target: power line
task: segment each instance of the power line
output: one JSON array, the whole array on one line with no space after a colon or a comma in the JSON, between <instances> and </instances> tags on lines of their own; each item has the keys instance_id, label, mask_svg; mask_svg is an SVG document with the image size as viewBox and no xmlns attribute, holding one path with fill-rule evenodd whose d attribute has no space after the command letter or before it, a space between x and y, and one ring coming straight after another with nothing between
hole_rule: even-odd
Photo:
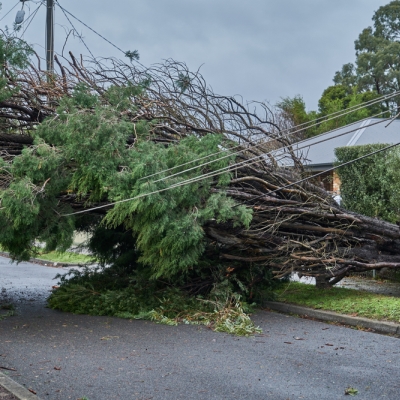
<instances>
[{"instance_id":1,"label":"power line","mask_svg":"<svg viewBox=\"0 0 400 400\"><path fill-rule=\"evenodd\" d=\"M266 153L262 154L238 163L222 168L218 170L214 171L192 178L183 181L171 186L172 187L177 187L197 182L198 181L220 175L224 173L233 171L243 167L249 166L259 162L261 158L265 158L266 155L272 155L276 152L281 152L292 146L291 145ZM333 139L337 137L343 136L356 131L359 130L359 127L355 128L355 129L348 131L342 133L329 138L323 139L319 141L312 144L313 145L319 144ZM385 122L388 119L381 119L383 120L365 126L365 128ZM296 149L297 152L302 149L311 147L310 143Z\"/></svg>"},{"instance_id":2,"label":"power line","mask_svg":"<svg viewBox=\"0 0 400 400\"><path fill-rule=\"evenodd\" d=\"M277 192L290 187L301 183L319 176L324 174L327 172L333 171L340 168L354 163L358 161L366 158L395 147L400 145L400 141L399 143L394 144L367 154L367 155L362 156L344 163L340 164L336 166L325 170L316 174L307 177L297 181L284 186L280 187L262 195L257 196L250 201L253 201L257 199ZM238 205L234 206L235 207Z\"/></svg>"},{"instance_id":3,"label":"power line","mask_svg":"<svg viewBox=\"0 0 400 400\"><path fill-rule=\"evenodd\" d=\"M88 46L86 44L84 40L82 35L80 35L66 13L66 11L60 4L59 5L57 0L57 4L62 11L69 22L76 33L76 34L82 42L86 48L89 52L92 58L95 59L95 58ZM69 12L68 14L70 14Z\"/></svg>"},{"instance_id":4,"label":"power line","mask_svg":"<svg viewBox=\"0 0 400 400\"><path fill-rule=\"evenodd\" d=\"M233 171L242 167L249 166L258 162L261 157L266 157L264 156L273 152L269 152L262 155L254 157L248 160L223 168L219 170L208 173L194 178L188 179L173 185L171 185L165 188L126 199L104 205L73 213L68 214L64 214L61 216L68 216L85 213L91 211L104 208L121 203L135 200L176 188L201 181L205 179L220 175L223 173ZM359 126L357 128L343 133L327 139L322 140L315 144L321 143L332 139L336 137L344 135L359 130ZM365 127L366 128L387 121L387 119L382 119L382 121L378 121ZM298 150L311 146L307 145L296 149ZM277 150L282 151L282 148ZM312 177L308 178L311 179Z\"/></svg>"},{"instance_id":5,"label":"power line","mask_svg":"<svg viewBox=\"0 0 400 400\"><path fill-rule=\"evenodd\" d=\"M318 125L317 121L327 117L323 122L328 122L372 105L394 97L400 94L400 91L392 93L393 94L381 96L381 97L359 105L353 106L352 109L348 109L336 112L320 118L306 124L313 123L307 127L298 128L305 124L297 125L294 132L292 127L280 132L282 133L289 132L286 134L278 138L281 139L289 138L289 137L306 129L314 127ZM257 148L266 144L274 138L268 141L255 144L245 148L243 146L239 145L229 149L220 151L185 163L172 167L168 169L151 174L139 179L141 180L174 170L183 166L194 163L198 161L207 159L215 155L221 154L240 148L241 150L216 159L204 164L198 165L160 179L163 180L182 174L186 172L221 160L237 154ZM370 119L386 113L388 111L384 111L377 114L358 121L356 123ZM341 127L322 134L323 135L343 128ZM309 139L305 139L296 143L301 143L302 141L306 141Z\"/></svg>"},{"instance_id":6,"label":"power line","mask_svg":"<svg viewBox=\"0 0 400 400\"><path fill-rule=\"evenodd\" d=\"M197 182L214 176L219 175L225 172L230 172L231 170L238 169L237 166L244 163L244 162L236 164L235 168L231 169L228 171L221 171L222 169L218 172L215 171L211 174L205 174L195 179L190 179L181 182L177 184L173 185L147 193L144 193L128 199L121 200L104 205L99 206L76 212L67 214L63 214L60 216L69 216L81 214L112 206L118 204L124 203L130 201L137 200L151 195L160 193L176 188ZM311 179L322 174L343 166L348 165L355 162L383 151L399 145L400 142L393 145L391 145L377 151L372 152L368 154L335 167L314 175L304 178L300 180L281 187L262 195L256 197L251 200L257 199L283 189ZM385 121L383 118L382 121L376 122L368 126L372 126ZM259 161L257 160L245 165L250 165ZM322 140L325 141L332 139L332 138ZM352 131L358 130L358 128L354 130Z\"/></svg>"},{"instance_id":7,"label":"power line","mask_svg":"<svg viewBox=\"0 0 400 400\"><path fill-rule=\"evenodd\" d=\"M261 143L262 144L251 146L243 150L233 153L228 154L225 156L191 168L179 172L157 180L151 182L154 183L161 181L166 180L172 177L180 175L191 170L206 166L213 163L232 156L237 155L244 151L247 151L254 148L265 144ZM290 144L285 146L257 156L247 161L254 159L258 159L266 156L267 155L274 155L274 153L279 153L287 149L296 145L308 142L311 139L307 138ZM349 133L353 132L359 129L359 126L356 129L340 134L326 140L330 140L339 136L345 135ZM314 137L321 137L333 132L337 130L344 129L341 127L334 130L326 132ZM297 151L303 148L313 146L322 142L323 141L319 141L296 149ZM386 112L382 112L374 116L375 117ZM364 121L372 118L374 117L368 117ZM362 121L357 121L357 124L361 122ZM350 124L349 126L354 125Z\"/></svg>"},{"instance_id":8,"label":"power line","mask_svg":"<svg viewBox=\"0 0 400 400\"><path fill-rule=\"evenodd\" d=\"M122 50L121 48L114 44L112 42L96 31L88 25L74 15L60 5L58 0L56 0L57 4L61 9L64 13L66 16L66 12L67 13L83 25L89 29L101 38L107 42L115 48L121 52L125 55L127 55L127 52ZM70 22L69 18L68 17L67 18ZM93 54L92 57L94 58ZM71 24L72 26L72 24L70 21Z\"/></svg>"},{"instance_id":9,"label":"power line","mask_svg":"<svg viewBox=\"0 0 400 400\"><path fill-rule=\"evenodd\" d=\"M25 21L25 23L29 21L28 25L25 28L20 37L22 38L24 35L26 31L29 27L31 23L35 17L39 9L43 4L44 3L40 3L38 7L37 7L33 13L31 13ZM30 21L28 20L31 19Z\"/></svg>"},{"instance_id":10,"label":"power line","mask_svg":"<svg viewBox=\"0 0 400 400\"><path fill-rule=\"evenodd\" d=\"M3 16L0 20L0 22L13 10L17 7L20 2L19 0L16 5Z\"/></svg>"},{"instance_id":11,"label":"power line","mask_svg":"<svg viewBox=\"0 0 400 400\"><path fill-rule=\"evenodd\" d=\"M216 176L226 172L230 172L239 168L252 165L253 164L259 162L259 159L275 152L282 152L286 148L291 147L291 145L263 154L233 165L211 172L207 174L203 174L197 177L191 178L170 186L149 193L145 193L141 195L100 206L77 212L63 215L61 216L70 216L108 207L117 204L139 199L175 188L198 182L202 180ZM323 139L312 144L307 144L301 147L297 147L296 151L336 138L359 130L359 126L352 130L341 133L332 137ZM363 128L367 128L384 122L391 118L387 118L373 123L366 126ZM298 143L299 144L306 142L308 140L305 140ZM310 176L304 180L313 178L314 176ZM320 136L324 136L328 133L333 133L331 131ZM316 174L315 176L319 176L321 174ZM371 119L369 116L366 120ZM348 126L354 125L353 123ZM393 147L392 145L387 148ZM394 96L398 92L395 92Z\"/></svg>"}]
</instances>

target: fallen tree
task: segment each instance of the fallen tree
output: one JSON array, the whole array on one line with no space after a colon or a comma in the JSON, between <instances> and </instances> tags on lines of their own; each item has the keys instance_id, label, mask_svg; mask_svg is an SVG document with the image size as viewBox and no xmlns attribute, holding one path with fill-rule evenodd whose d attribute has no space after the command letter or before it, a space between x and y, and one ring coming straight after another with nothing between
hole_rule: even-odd
<instances>
[{"instance_id":1,"label":"fallen tree","mask_svg":"<svg viewBox=\"0 0 400 400\"><path fill-rule=\"evenodd\" d=\"M264 103L244 104L236 98L215 95L198 72L191 73L184 64L169 60L164 64L146 68L114 60L86 63L70 54L70 60L56 60L59 72L51 75L41 70L40 64L25 63L22 67L6 60L3 65L3 82L0 106L1 192L0 222L3 228L0 234L0 244L17 260L28 259L35 251L35 240L44 241L49 249L69 248L74 230L90 231L93 236L90 246L105 264L130 265L131 270L140 269L148 279L162 280L193 294L206 294L226 280L248 298L257 298L271 275L279 279L295 272L316 278L319 285L333 285L351 272L400 267L400 232L397 225L359 215L341 208L325 191L304 177L302 161L291 148L291 143L299 139L293 129L282 130L282 120Z\"/></svg>"}]
</instances>

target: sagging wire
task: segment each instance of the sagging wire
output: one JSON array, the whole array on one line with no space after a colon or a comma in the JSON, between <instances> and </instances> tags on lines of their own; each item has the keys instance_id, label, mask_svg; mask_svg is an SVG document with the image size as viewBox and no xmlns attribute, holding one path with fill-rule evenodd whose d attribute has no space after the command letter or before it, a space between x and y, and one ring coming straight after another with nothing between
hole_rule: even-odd
<instances>
[{"instance_id":1,"label":"sagging wire","mask_svg":"<svg viewBox=\"0 0 400 400\"><path fill-rule=\"evenodd\" d=\"M71 213L59 215L62 217L71 216L85 213L105 208L130 201L137 200L154 194L158 194L166 191L193 183L209 178L216 175L220 175L222 172L211 175L206 175L199 177L195 180L188 180L181 182L178 184L173 185L147 193L141 194L128 199L120 200L103 205ZM322 174L330 171L353 163L399 145L400 142L393 145L390 145L384 148L370 153L353 160L341 164L325 171L307 177L274 190L251 199L253 201L258 198L268 195L300 183L314 178ZM385 119L382 120L368 126L376 125L385 121ZM237 169L238 162L235 168L230 170ZM259 161L258 160L251 163L252 164ZM324 140L330 140L332 138ZM229 172L228 170L223 172Z\"/></svg>"},{"instance_id":2,"label":"sagging wire","mask_svg":"<svg viewBox=\"0 0 400 400\"><path fill-rule=\"evenodd\" d=\"M138 55L137 51L131 52L124 51L119 47L106 38L88 25L81 20L63 7L61 5L58 0L56 0L56 3L61 10L63 11L64 15L68 14L83 25L94 33L112 46L124 54L124 55L129 57L128 54L132 54L134 59L138 62ZM95 59L93 55L92 54L93 59ZM66 18L70 21L68 17ZM72 26L73 26L71 22L70 22ZM143 64L138 63L141 65Z\"/></svg>"},{"instance_id":3,"label":"sagging wire","mask_svg":"<svg viewBox=\"0 0 400 400\"><path fill-rule=\"evenodd\" d=\"M0 20L0 22L12 11L17 7L20 2L19 0L16 5L3 16Z\"/></svg>"},{"instance_id":4,"label":"sagging wire","mask_svg":"<svg viewBox=\"0 0 400 400\"><path fill-rule=\"evenodd\" d=\"M304 182L309 180L340 168L354 163L361 160L372 156L379 153L390 149L400 145L400 141L398 143L390 145L378 150L372 152L349 161L338 165L307 177L278 188L261 195L255 197L249 200L248 201L253 201L263 197L267 196L293 186ZM240 204L233 206L233 208L238 206ZM247 199L243 202L246 203Z\"/></svg>"},{"instance_id":5,"label":"sagging wire","mask_svg":"<svg viewBox=\"0 0 400 400\"><path fill-rule=\"evenodd\" d=\"M36 8L34 12L30 14L26 20L23 22L26 23L29 21L28 25L26 26L20 37L21 38L22 38L27 30L34 19L39 9L43 4L43 2L40 2L39 6ZM31 19L30 21L28 20Z\"/></svg>"},{"instance_id":6,"label":"sagging wire","mask_svg":"<svg viewBox=\"0 0 400 400\"><path fill-rule=\"evenodd\" d=\"M176 169L186 165L192 164L196 162L210 158L216 155L228 152L232 152L232 150L240 149L240 150L207 163L195 166L189 169L168 176L154 182L157 182L175 176L182 174L190 170L213 163L237 154L254 149L256 149L260 146L262 146L275 139L270 139L270 140L256 144L251 145L245 148L241 145L235 146L235 147L219 151L214 153L161 171L140 178L141 181ZM387 100L400 94L400 90L389 95L385 95L360 105L353 106L352 109L348 109L337 116L340 111L327 115L328 119L324 119L323 122L328 122L364 108L368 107L377 103ZM279 137L279 139L286 139L307 129L317 126L320 122L315 122L327 117L325 116L313 121L311 125L301 128L300 127L305 124L310 124L311 122L298 125L294 128L289 128L285 130L281 131L281 134L287 132L289 133ZM387 110L355 122L348 125L356 124L361 122L381 115L387 113ZM321 136L343 128L341 127L318 135ZM309 139L304 139L298 142L300 143ZM290 145L295 145L295 142ZM295 131L291 130L295 128Z\"/></svg>"},{"instance_id":7,"label":"sagging wire","mask_svg":"<svg viewBox=\"0 0 400 400\"><path fill-rule=\"evenodd\" d=\"M62 11L65 16L75 32L76 32L76 36L80 39L90 54L93 59L95 60L95 58L88 46L86 44L84 40L82 35L80 35L68 16L65 9L57 2L56 4L57 4ZM70 14L69 12L68 14Z\"/></svg>"}]
</instances>

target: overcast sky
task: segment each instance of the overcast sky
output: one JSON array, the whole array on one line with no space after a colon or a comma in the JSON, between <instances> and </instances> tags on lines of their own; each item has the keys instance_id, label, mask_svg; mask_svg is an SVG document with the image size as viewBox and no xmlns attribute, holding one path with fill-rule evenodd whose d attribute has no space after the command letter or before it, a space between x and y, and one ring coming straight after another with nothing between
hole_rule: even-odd
<instances>
[{"instance_id":1,"label":"overcast sky","mask_svg":"<svg viewBox=\"0 0 400 400\"><path fill-rule=\"evenodd\" d=\"M345 63L354 61L354 41L362 30L372 24L372 14L381 6L387 4L388 0L180 0L57 0L60 5L124 50L138 50L142 64L149 65L170 58L186 62L193 71L201 66L202 74L215 92L227 95L242 95L245 100L267 101L274 105L281 97L302 95L309 110L316 109L318 100L325 88L332 84L333 75ZM118 51L71 17L71 21L95 56L124 56ZM42 5L23 37L42 53L44 44L45 9ZM72 28L60 9L56 6L56 51L61 53L67 32ZM88 54L79 39L71 35L65 47L65 52L69 50L76 54ZM0 22L0 27L12 26L17 11L22 3ZM2 0L3 7L0 13L1 19L19 0ZM25 3L26 18L36 9L37 5L32 0Z\"/></svg>"}]
</instances>

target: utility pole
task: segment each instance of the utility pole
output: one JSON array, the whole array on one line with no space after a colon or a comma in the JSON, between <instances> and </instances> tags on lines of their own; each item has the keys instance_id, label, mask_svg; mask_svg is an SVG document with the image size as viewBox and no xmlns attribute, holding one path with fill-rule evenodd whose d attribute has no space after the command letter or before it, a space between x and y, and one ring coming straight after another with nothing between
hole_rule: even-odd
<instances>
[{"instance_id":1,"label":"utility pole","mask_svg":"<svg viewBox=\"0 0 400 400\"><path fill-rule=\"evenodd\" d=\"M47 0L46 28L46 55L47 71L49 74L49 78L53 74L54 70L54 0Z\"/></svg>"}]
</instances>

